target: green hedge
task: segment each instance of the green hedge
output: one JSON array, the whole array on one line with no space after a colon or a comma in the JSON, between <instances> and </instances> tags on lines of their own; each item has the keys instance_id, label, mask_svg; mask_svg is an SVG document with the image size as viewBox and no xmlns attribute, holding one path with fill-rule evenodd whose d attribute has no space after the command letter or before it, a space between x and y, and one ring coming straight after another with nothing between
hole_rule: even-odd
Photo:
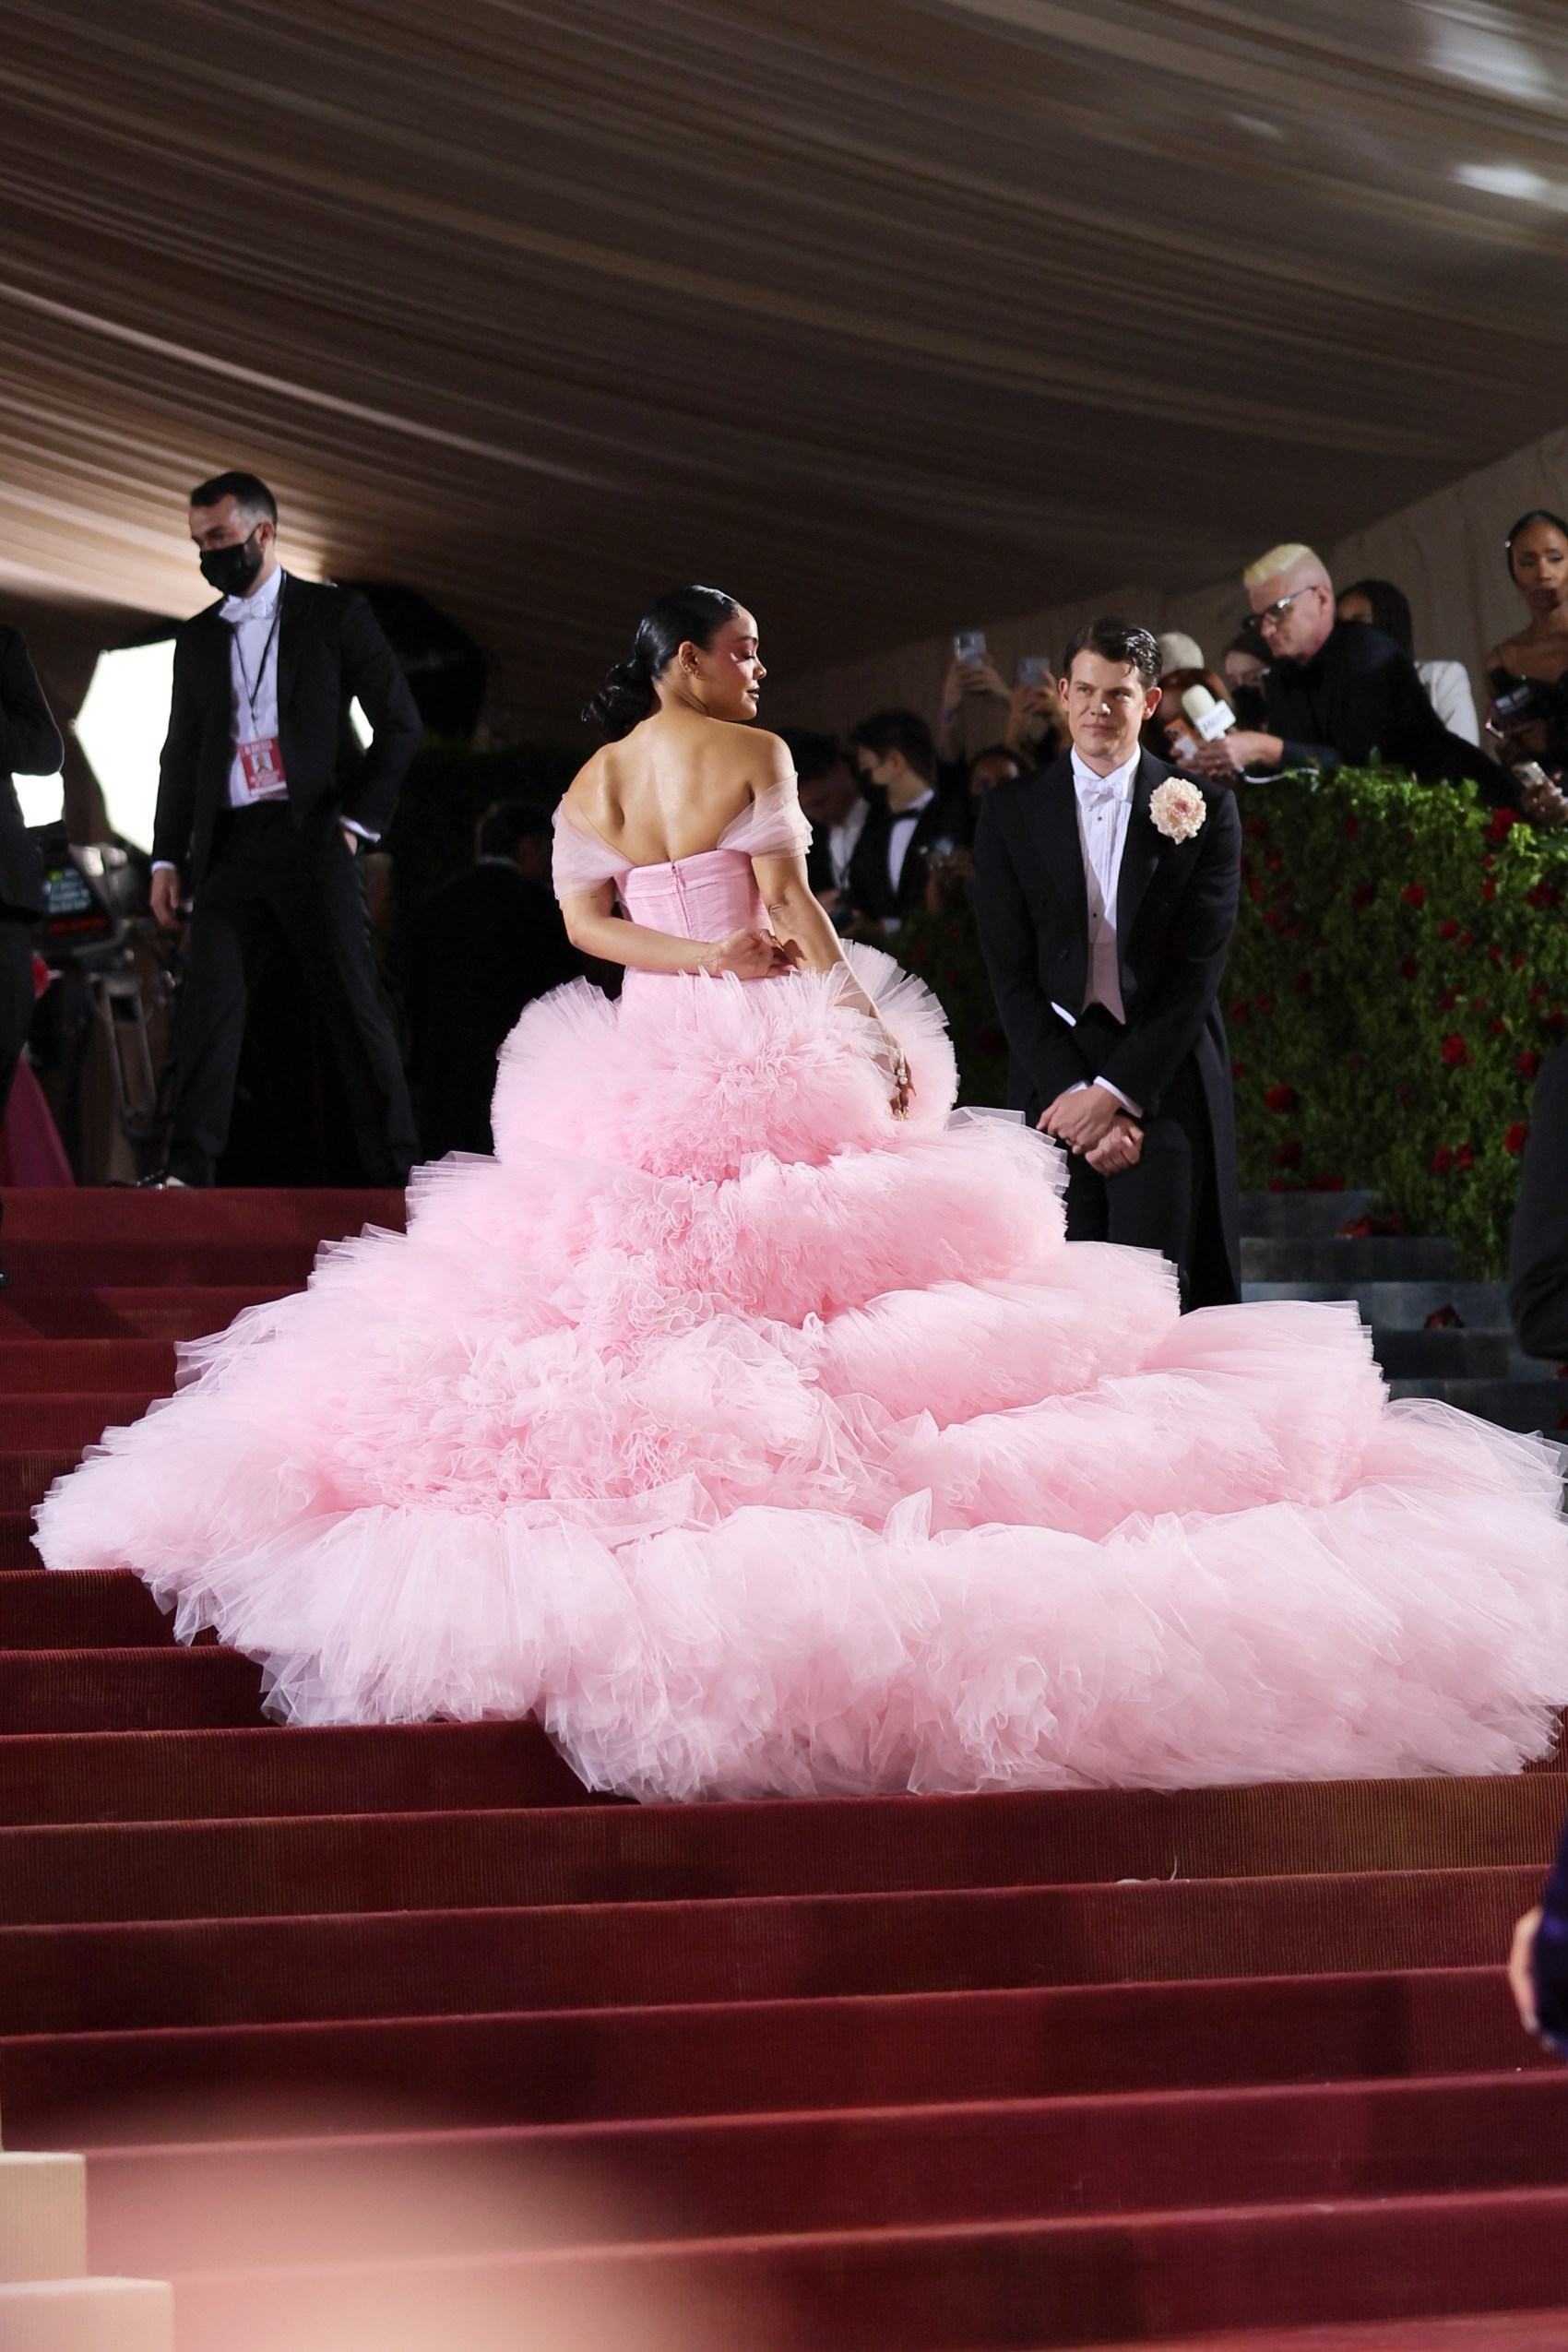
<instances>
[{"instance_id":1,"label":"green hedge","mask_svg":"<svg viewBox=\"0 0 1568 2352\"><path fill-rule=\"evenodd\" d=\"M1348 1185L1373 1190L1412 1232L1449 1232L1472 1275L1502 1272L1535 1075L1542 1056L1568 1032L1568 932L1562 909L1568 883L1568 843L1479 805L1469 785L1423 786L1398 773L1345 770L1323 780L1299 777L1243 786L1243 898L1224 993L1235 1077L1242 1184L1250 1186Z\"/></svg>"},{"instance_id":2,"label":"green hedge","mask_svg":"<svg viewBox=\"0 0 1568 2352\"><path fill-rule=\"evenodd\" d=\"M1421 786L1402 774L1372 770L1246 784L1238 797L1244 826L1243 896L1224 993L1236 1087L1241 1181L1244 1188L1369 1189L1409 1231L1450 1233L1473 1276L1502 1272L1535 1073L1543 1055L1568 1034L1568 842L1479 806L1470 785ZM964 1100L1004 1100L1000 1041L969 915L948 921L920 915L904 927L897 952L943 1000L956 1026Z\"/></svg>"}]
</instances>

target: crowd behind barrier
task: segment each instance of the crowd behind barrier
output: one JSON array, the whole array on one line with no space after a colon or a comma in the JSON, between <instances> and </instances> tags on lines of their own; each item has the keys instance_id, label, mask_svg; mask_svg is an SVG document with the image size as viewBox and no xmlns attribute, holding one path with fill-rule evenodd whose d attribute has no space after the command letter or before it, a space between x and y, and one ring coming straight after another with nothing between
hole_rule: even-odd
<instances>
[{"instance_id":1,"label":"crowd behind barrier","mask_svg":"<svg viewBox=\"0 0 1568 2352\"><path fill-rule=\"evenodd\" d=\"M1409 609L1397 585L1369 577L1336 587L1311 550L1297 541L1250 565L1238 596L1234 633L1217 654L1172 631L1159 640L1159 698L1144 745L1177 770L1239 790L1249 826L1241 914L1227 990L1243 1182L1372 1183L1411 1225L1452 1230L1474 1265L1496 1267L1507 1227L1531 1077L1554 1041L1568 976L1556 973L1553 876L1568 816L1568 523L1536 510L1518 519L1503 556L1526 611L1516 636L1488 649L1488 696L1480 709L1462 662L1416 657ZM580 967L545 885L548 814L570 774L570 754L422 754L405 783L414 726L383 640L357 598L322 605L330 647L320 656L325 697L366 684L382 721L356 768L331 743L273 745L319 771L325 843L345 854L323 915L257 845L274 788L232 738L260 732L274 603L241 570L303 595L277 563L278 513L260 484L229 475L196 494L192 521L202 565L227 601L213 610L255 624L256 730L220 724L209 744L192 693L205 616L184 625L168 749L158 867L197 890L193 927L169 977L170 949L140 957L166 1057L176 985L186 1066L180 1088L205 1098L171 1146L172 1076L128 1162L123 1141L106 1153L103 1115L85 1107L101 1027L86 997L73 1006L67 978L32 1016L32 1057L82 1174L183 1171L187 1182L271 1173L257 1153L297 1079L295 1114L315 1124L286 1163L290 1173L344 1177L400 1168L419 1153L485 1147L482 1097L498 1042L517 1011ZM1004 1098L1007 1051L974 930L972 859L978 813L997 786L1046 769L1068 750L1058 649L1043 647L1004 677L981 633L962 631L934 696L934 726L913 710L879 710L842 737L785 729L812 827L811 880L845 936L894 947L935 989L952 1018L968 1101ZM59 751L18 638L0 681L0 742L10 766L31 773ZM39 903L13 794L0 944L30 952ZM347 989L269 976L267 949L289 938L307 967L323 920ZM216 819L179 827L199 763L233 768ZM1416 896L1441 909L1455 973L1429 969ZM213 636L212 660L244 650L245 629ZM210 1111L237 1086L236 1134ZM154 873L154 910L167 917L174 883ZM1467 954L1487 966L1488 986L1471 986ZM235 1007L252 1016L241 1062Z\"/></svg>"}]
</instances>

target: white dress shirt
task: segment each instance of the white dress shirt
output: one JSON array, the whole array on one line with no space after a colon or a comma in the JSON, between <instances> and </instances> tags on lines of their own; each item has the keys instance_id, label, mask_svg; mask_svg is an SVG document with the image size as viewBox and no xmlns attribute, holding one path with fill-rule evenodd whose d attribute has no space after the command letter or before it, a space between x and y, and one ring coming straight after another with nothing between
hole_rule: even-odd
<instances>
[{"instance_id":1,"label":"white dress shirt","mask_svg":"<svg viewBox=\"0 0 1568 2352\"><path fill-rule=\"evenodd\" d=\"M848 885L849 863L869 814L870 803L861 796L858 796L842 822L828 828L827 838L828 863L833 886L842 892Z\"/></svg>"},{"instance_id":2,"label":"white dress shirt","mask_svg":"<svg viewBox=\"0 0 1568 2352\"><path fill-rule=\"evenodd\" d=\"M227 785L227 805L236 810L287 798L287 783L278 758L278 784L259 790L251 790L240 745L279 737L278 681L278 640L281 624L280 600L286 574L280 566L248 597L225 597L219 608L219 619L230 626L231 742L234 748ZM380 838L352 819L339 817L339 823L369 844ZM153 872L171 867L168 861L157 861Z\"/></svg>"},{"instance_id":3,"label":"white dress shirt","mask_svg":"<svg viewBox=\"0 0 1568 2352\"><path fill-rule=\"evenodd\" d=\"M935 797L933 789L928 786L921 795L904 809L894 814L888 838L887 861L889 879L894 894L898 891L909 851L919 819Z\"/></svg>"},{"instance_id":4,"label":"white dress shirt","mask_svg":"<svg viewBox=\"0 0 1568 2352\"><path fill-rule=\"evenodd\" d=\"M1071 759L1087 902L1090 955L1084 1008L1098 1004L1121 1024L1126 1020L1119 968L1116 921L1117 895L1141 747L1123 765L1103 778L1088 767L1074 747ZM1135 1116L1140 1108L1100 1075L1095 1082L1112 1094Z\"/></svg>"},{"instance_id":5,"label":"white dress shirt","mask_svg":"<svg viewBox=\"0 0 1568 2352\"><path fill-rule=\"evenodd\" d=\"M1465 666L1457 660L1447 659L1419 662L1414 666L1438 718L1450 731L1473 745L1480 745L1480 730L1470 680Z\"/></svg>"},{"instance_id":6,"label":"white dress shirt","mask_svg":"<svg viewBox=\"0 0 1568 2352\"><path fill-rule=\"evenodd\" d=\"M277 783L254 790L248 782L240 745L279 738L278 641L280 624L280 599L285 574L280 567L248 597L225 597L218 616L231 630L231 741L235 748L228 781L228 805L239 810L264 800L287 799L287 785L279 764Z\"/></svg>"}]
</instances>

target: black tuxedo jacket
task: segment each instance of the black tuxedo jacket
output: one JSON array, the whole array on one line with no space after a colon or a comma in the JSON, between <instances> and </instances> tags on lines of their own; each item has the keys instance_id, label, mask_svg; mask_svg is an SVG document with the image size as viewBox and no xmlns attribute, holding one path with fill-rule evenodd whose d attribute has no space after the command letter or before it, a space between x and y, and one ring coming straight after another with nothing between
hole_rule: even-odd
<instances>
[{"instance_id":1,"label":"black tuxedo jacket","mask_svg":"<svg viewBox=\"0 0 1568 2352\"><path fill-rule=\"evenodd\" d=\"M884 792L868 791L869 813L850 859L849 879L849 895L855 910L875 921L900 919L923 903L928 870L926 854L937 841L963 841L962 814L952 798L938 790L918 817L905 856L897 893L892 889L888 869L888 846L895 820Z\"/></svg>"},{"instance_id":2,"label":"black tuxedo jacket","mask_svg":"<svg viewBox=\"0 0 1568 2352\"><path fill-rule=\"evenodd\" d=\"M1103 1075L1150 1118L1189 1056L1195 1064L1207 1113L1221 1243L1233 1285L1240 1285L1233 1099L1228 1049L1218 1000L1238 909L1241 830L1233 793L1194 778L1206 803L1206 822L1187 842L1174 843L1158 831L1148 812L1152 793L1172 770L1146 751L1136 771L1116 899L1118 957L1126 1026L1119 1036L1110 1022L1074 1027L1052 1008L1082 1013L1090 971L1087 889L1071 761L1066 755L1036 775L999 785L983 796L975 843L974 902L980 941L1010 1052L1012 1102L1031 1123L1066 1087Z\"/></svg>"},{"instance_id":3,"label":"black tuxedo jacket","mask_svg":"<svg viewBox=\"0 0 1568 2352\"><path fill-rule=\"evenodd\" d=\"M291 815L301 826L315 814L350 817L373 834L384 833L422 730L416 705L391 647L363 597L332 584L303 583L289 576L283 581L278 638L278 692L280 749ZM214 821L226 803L232 756L231 631L216 603L182 625L176 636L170 730L163 748L154 830L153 859L177 864L194 885L210 863ZM349 702L357 696L374 735L362 764L342 760L344 719Z\"/></svg>"},{"instance_id":4,"label":"black tuxedo jacket","mask_svg":"<svg viewBox=\"0 0 1568 2352\"><path fill-rule=\"evenodd\" d=\"M1560 1048L1546 1057L1535 1087L1512 1234L1509 1265L1509 1306L1518 1343L1530 1355L1568 1362L1568 1048Z\"/></svg>"},{"instance_id":5,"label":"black tuxedo jacket","mask_svg":"<svg viewBox=\"0 0 1568 2352\"><path fill-rule=\"evenodd\" d=\"M21 633L0 625L0 919L32 921L44 911L42 868L35 847L29 837L12 779L14 773L48 776L61 767L64 756L62 739L41 688Z\"/></svg>"},{"instance_id":6,"label":"black tuxedo jacket","mask_svg":"<svg viewBox=\"0 0 1568 2352\"><path fill-rule=\"evenodd\" d=\"M1435 712L1413 664L1392 639L1366 622L1337 622L1318 653L1308 661L1276 660L1265 680L1265 730L1282 738L1284 767L1363 766L1377 758L1386 765L1407 768L1424 783L1470 777L1489 802L1518 803L1515 779L1481 751L1447 729Z\"/></svg>"}]
</instances>

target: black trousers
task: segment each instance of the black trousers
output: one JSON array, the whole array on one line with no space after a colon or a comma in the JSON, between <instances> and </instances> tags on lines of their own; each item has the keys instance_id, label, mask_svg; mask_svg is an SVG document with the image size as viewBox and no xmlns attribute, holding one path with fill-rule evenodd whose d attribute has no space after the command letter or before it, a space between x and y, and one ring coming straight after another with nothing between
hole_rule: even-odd
<instances>
[{"instance_id":1,"label":"black trousers","mask_svg":"<svg viewBox=\"0 0 1568 2352\"><path fill-rule=\"evenodd\" d=\"M1077 1155L1070 1157L1065 1203L1067 1237L1072 1241L1102 1241L1160 1251L1177 1268L1184 1309L1190 1302L1194 1248L1213 1179L1213 1157L1206 1105L1195 1061L1190 1056L1179 1068L1155 1115L1139 1121L1145 1138L1137 1165L1111 1176L1100 1175Z\"/></svg>"},{"instance_id":2,"label":"black trousers","mask_svg":"<svg viewBox=\"0 0 1568 2352\"><path fill-rule=\"evenodd\" d=\"M330 810L296 826L286 802L277 802L220 815L211 866L195 892L178 1019L176 1088L169 1170L189 1184L210 1185L229 1133L249 995L267 960L284 939L291 946L322 1015L336 1058L360 1157L370 1182L401 1183L420 1152L394 1028L380 994L362 873Z\"/></svg>"}]
</instances>

